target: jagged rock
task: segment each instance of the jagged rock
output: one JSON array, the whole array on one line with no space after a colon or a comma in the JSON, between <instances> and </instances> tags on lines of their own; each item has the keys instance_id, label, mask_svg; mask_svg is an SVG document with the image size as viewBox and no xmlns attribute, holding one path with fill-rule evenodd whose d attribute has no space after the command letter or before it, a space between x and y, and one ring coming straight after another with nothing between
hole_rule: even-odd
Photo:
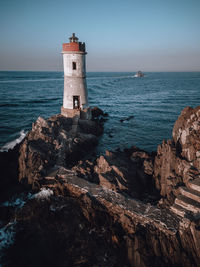
<instances>
[{"instance_id":1,"label":"jagged rock","mask_svg":"<svg viewBox=\"0 0 200 267\"><path fill-rule=\"evenodd\" d=\"M127 240L123 237L124 232L119 224L114 223L112 218L104 209L100 204L93 202L90 197L85 195L79 199L72 197L53 197L48 201L42 201L33 200L29 201L17 216L18 223L16 231L15 243L7 251L5 258L10 265L8 266L95 266L103 266L107 267L122 266L130 266L127 256L126 245ZM87 206L84 205L87 201Z\"/></svg>"},{"instance_id":2,"label":"jagged rock","mask_svg":"<svg viewBox=\"0 0 200 267\"><path fill-rule=\"evenodd\" d=\"M94 130L95 122L81 121L76 118L71 119L58 115L46 120L39 118L23 142L20 148L19 167L20 180L25 180L35 188L42 191L26 203L24 207L13 215L12 211L7 214L6 210L2 209L8 219L13 216L13 220L17 220L15 241L12 247L7 252L7 262L9 266L27 266L31 265L38 266L116 266L161 267L174 266L195 267L200 265L200 216L199 210L200 185L198 161L200 154L198 145L199 131L199 108L193 109L187 108L182 113L174 127L173 138L159 146L156 156L134 147L123 151L109 152L94 159L79 159L97 142L97 137L102 130ZM163 197L159 205L155 205L158 199L153 182ZM166 209L166 204L172 204L175 198L175 203L170 209ZM41 197L45 191L45 198Z\"/></svg>"},{"instance_id":3,"label":"jagged rock","mask_svg":"<svg viewBox=\"0 0 200 267\"><path fill-rule=\"evenodd\" d=\"M92 115L93 120L94 119L99 117L100 116L104 116L104 114L103 110L99 109L101 108L95 107L94 108L93 107L91 111Z\"/></svg>"},{"instance_id":4,"label":"jagged rock","mask_svg":"<svg viewBox=\"0 0 200 267\"><path fill-rule=\"evenodd\" d=\"M181 113L181 114L176 122L174 126L173 133L173 139L181 157L185 158L188 162L192 162L194 167L199 170L200 168L200 115L200 106L195 108L186 107Z\"/></svg>"},{"instance_id":5,"label":"jagged rock","mask_svg":"<svg viewBox=\"0 0 200 267\"><path fill-rule=\"evenodd\" d=\"M103 110L99 109L101 108L95 107L91 109L92 119L94 121L98 122L98 124L102 125L106 120L107 122L108 113L104 113Z\"/></svg>"},{"instance_id":6,"label":"jagged rock","mask_svg":"<svg viewBox=\"0 0 200 267\"><path fill-rule=\"evenodd\" d=\"M27 203L24 207L16 216L18 222L17 231L15 242L11 248L6 252L11 264L14 263L20 266L29 266L31 263L38 266L42 265L79 266L83 265L88 266L136 266L140 267L157 266L177 266L194 267L199 265L200 259L200 234L199 221L182 220L166 209L162 209L132 198L128 198L121 194L87 181L77 176L76 173L64 168L58 168L54 177L57 181L53 186L47 185L55 193L50 195L49 199L42 200L34 198ZM61 189L65 196L56 196ZM26 248L28 253L24 254ZM34 252L34 260L32 257Z\"/></svg>"},{"instance_id":7,"label":"jagged rock","mask_svg":"<svg viewBox=\"0 0 200 267\"><path fill-rule=\"evenodd\" d=\"M175 124L173 130L173 139L166 142L158 146L157 152L157 156L155 157L154 172L154 176L157 188L159 189L162 196L165 197L169 204L173 203L175 198L179 193L179 187L185 185L187 186L189 181L198 178L200 175L200 118L200 107L194 108L186 107L182 112Z\"/></svg>"},{"instance_id":8,"label":"jagged rock","mask_svg":"<svg viewBox=\"0 0 200 267\"><path fill-rule=\"evenodd\" d=\"M73 171L80 177L91 182L99 184L99 180L98 176L94 171L94 167L95 165L93 161L87 160L83 161L81 160L74 167L73 165L72 171Z\"/></svg>"},{"instance_id":9,"label":"jagged rock","mask_svg":"<svg viewBox=\"0 0 200 267\"><path fill-rule=\"evenodd\" d=\"M152 179L153 170L153 157L146 152L139 149L135 147L133 147L124 151L118 151L114 152L106 151L106 155L102 155L93 162L89 162L88 160L79 162L80 163L72 168L78 175L80 177L92 182L98 183L102 186L117 192L125 193L132 197L136 197L143 200L150 201L150 198L155 200L159 197L154 189L153 178Z\"/></svg>"},{"instance_id":10,"label":"jagged rock","mask_svg":"<svg viewBox=\"0 0 200 267\"><path fill-rule=\"evenodd\" d=\"M102 125L91 120L86 122L85 124L85 120L79 120L79 127L83 132L88 134L92 134L96 136L98 136L102 135L103 131L103 129Z\"/></svg>"},{"instance_id":11,"label":"jagged rock","mask_svg":"<svg viewBox=\"0 0 200 267\"><path fill-rule=\"evenodd\" d=\"M46 120L40 117L38 119L35 123L33 123L32 129L27 135L20 148L19 165L19 180L28 182L28 183L33 185L33 188L40 188L39 184L42 179L54 165L64 166L68 166L88 153L90 149L94 147L97 143L97 137L102 131L102 127L96 122L88 120L82 120L75 118L67 118L61 115L56 115Z\"/></svg>"}]
</instances>

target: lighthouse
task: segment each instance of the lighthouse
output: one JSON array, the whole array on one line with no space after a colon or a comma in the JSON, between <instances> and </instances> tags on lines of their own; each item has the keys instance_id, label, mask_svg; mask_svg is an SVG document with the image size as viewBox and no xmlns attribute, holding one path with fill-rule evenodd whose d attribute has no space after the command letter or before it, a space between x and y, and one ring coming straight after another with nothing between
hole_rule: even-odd
<instances>
[{"instance_id":1,"label":"lighthouse","mask_svg":"<svg viewBox=\"0 0 200 267\"><path fill-rule=\"evenodd\" d=\"M63 105L61 108L61 114L67 117L78 117L84 119L90 119L90 110L88 106L88 99L86 79L86 69L85 58L86 54L85 43L81 42L78 42L78 38L75 36L74 32L69 39L70 43L63 43L62 50L63 57L64 75L64 84Z\"/></svg>"}]
</instances>

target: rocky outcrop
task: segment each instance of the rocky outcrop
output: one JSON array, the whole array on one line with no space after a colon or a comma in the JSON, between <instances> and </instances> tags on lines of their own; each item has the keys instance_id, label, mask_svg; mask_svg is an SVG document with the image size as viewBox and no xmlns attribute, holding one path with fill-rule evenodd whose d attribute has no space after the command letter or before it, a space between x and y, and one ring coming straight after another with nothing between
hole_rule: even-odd
<instances>
[{"instance_id":1,"label":"rocky outcrop","mask_svg":"<svg viewBox=\"0 0 200 267\"><path fill-rule=\"evenodd\" d=\"M105 156L102 155L92 161L87 159L81 161L77 164L78 159L88 156L89 149L94 147L97 143L97 138L102 132L101 124L98 123L98 116L102 116L103 112L96 108L92 114L96 121L88 120L82 120L75 118L67 118L60 115L54 116L46 120L40 117L33 125L31 130L24 140L20 148L19 165L19 180L31 184L33 189L40 188L43 183L44 178L54 171L58 166L67 167L75 166L71 169L76 172L80 177L96 183L102 186L115 191L128 194L130 196L138 198L144 201L151 201L157 198L153 183L153 156L135 147L121 151L111 152L107 151Z\"/></svg>"},{"instance_id":2,"label":"rocky outcrop","mask_svg":"<svg viewBox=\"0 0 200 267\"><path fill-rule=\"evenodd\" d=\"M186 214L183 205L184 199L180 197L180 190L191 197L191 188L198 185L196 175L199 171L191 163L191 154L186 158L182 152L182 148L187 149L185 140L179 140L181 135L177 138L177 131L184 130L182 124L185 119L180 116L174 128L173 140L165 142L159 147L154 162L154 154L150 154L135 147L121 151L111 152L107 151L105 155L102 155L93 161L89 160L83 160L78 162L72 169L60 168L54 168L44 177L43 183L39 185L51 189L57 195L69 195L74 198L82 201L81 207L87 219L91 222L100 213L105 212L108 221L110 221L112 234L111 248L117 241L117 246L123 250L123 256L127 266L198 266L200 259L199 251L200 247L199 239L200 235L199 226L199 220L198 216L192 216L181 219ZM154 204L158 196L156 193L153 181L154 176L157 189L160 191L162 198L159 204L164 203L165 209L157 208ZM172 204L177 196L177 198L171 210L166 209L166 204ZM194 201L186 204L189 210L194 203ZM193 194L196 201L199 201L199 194ZM120 237L118 229L115 233L116 224L120 226ZM183 185L191 185L190 189L184 189ZM183 208L176 213L176 205ZM192 129L193 120L188 126ZM199 206L193 208L198 212ZM121 240L122 232L125 239ZM89 264L89 258L85 261ZM111 261L107 264L112 266ZM179 121L181 126L177 126ZM118 266L116 262L113 266ZM136 198L143 201L136 200Z\"/></svg>"},{"instance_id":3,"label":"rocky outcrop","mask_svg":"<svg viewBox=\"0 0 200 267\"><path fill-rule=\"evenodd\" d=\"M76 172L71 170L60 167L47 177L45 177L46 182L41 189L40 193L35 195L16 216L18 222L16 240L12 247L8 250L6 254L10 261L21 266L29 266L30 262L34 262L35 266L45 266L49 264L63 266L136 266L189 266L198 266L200 259L200 238L199 223L186 220L182 220L167 209L161 209L149 203L145 204L143 202L90 182L77 176ZM28 249L28 253L24 254L25 248ZM46 192L42 199L42 191ZM34 260L31 258L34 252ZM23 258L18 256L23 254Z\"/></svg>"},{"instance_id":4,"label":"rocky outcrop","mask_svg":"<svg viewBox=\"0 0 200 267\"><path fill-rule=\"evenodd\" d=\"M113 232L117 240L121 240L119 236L123 233L124 242L122 246L126 248L127 258L130 266L179 266L196 266L200 261L200 241L199 221L182 220L166 209L161 209L149 203L146 204L133 198L130 198L120 193L117 193L104 187L100 187L83 179L81 179L74 174L62 169L57 171L57 177L60 178L59 183L61 183L70 196L77 199L81 199L87 208L85 215L90 220L93 213L94 217L99 215L99 206L101 211L105 211L112 219L114 223L112 228L115 229L114 225L118 224L122 231Z\"/></svg>"},{"instance_id":5,"label":"rocky outcrop","mask_svg":"<svg viewBox=\"0 0 200 267\"><path fill-rule=\"evenodd\" d=\"M17 221L15 242L7 252L5 259L10 267L14 263L20 266L57 266L135 266L139 267L158 266L176 266L195 267L200 265L200 212L199 143L200 107L195 109L187 108L182 112L174 127L173 134L173 139L163 143L158 147L157 154L146 152L135 147L113 152L107 151L105 155L101 155L97 157L88 157L88 151L96 145L98 135L102 133L102 112L96 108L93 112L93 121L83 121L77 118L66 118L60 115L54 116L46 120L39 118L33 125L32 129L21 144L19 152L19 174L20 182L24 181L40 192L32 196L22 209L10 212L7 217L13 217ZM27 247L30 253L23 254Z\"/></svg>"},{"instance_id":6,"label":"rocky outcrop","mask_svg":"<svg viewBox=\"0 0 200 267\"><path fill-rule=\"evenodd\" d=\"M154 157L148 153L138 148L133 146L132 148L114 152L106 151L105 155L102 155L92 162L87 160L85 161L81 161L71 169L76 172L79 177L87 180L91 182L94 182L105 188L131 196L148 202L156 201L159 197L159 195L155 188L153 181L153 161Z\"/></svg>"},{"instance_id":7,"label":"rocky outcrop","mask_svg":"<svg viewBox=\"0 0 200 267\"><path fill-rule=\"evenodd\" d=\"M56 115L46 120L40 117L33 124L32 129L27 135L20 148L19 165L19 180L28 182L28 184L32 184L34 189L40 187L39 183L49 170L56 165L61 166L69 166L82 157L88 155L89 151L97 144L99 135L102 134L103 129L101 125L91 120L82 120L75 117L73 118L67 118L61 115Z\"/></svg>"},{"instance_id":8,"label":"rocky outcrop","mask_svg":"<svg viewBox=\"0 0 200 267\"><path fill-rule=\"evenodd\" d=\"M96 160L96 164L94 168L94 173L98 176L100 185L109 189L111 189L117 192L124 193L128 195L139 199L146 200L150 201L150 198L156 199L156 192L153 190L154 188L152 176L153 172L153 158L150 154L135 147L122 151L112 152L107 151L105 156L101 156Z\"/></svg>"},{"instance_id":9,"label":"rocky outcrop","mask_svg":"<svg viewBox=\"0 0 200 267\"><path fill-rule=\"evenodd\" d=\"M191 184L197 184L200 176L200 107L194 108L186 107L182 112L175 124L173 130L173 138L159 146L158 145L157 156L155 157L154 172L154 176L157 188L159 189L165 203L171 204L175 201L177 205L185 202L185 208L191 202L188 198L188 195L191 200L197 201L199 195L197 187L191 188ZM197 213L200 212L198 202L196 207ZM186 209L191 210L191 207Z\"/></svg>"},{"instance_id":10,"label":"rocky outcrop","mask_svg":"<svg viewBox=\"0 0 200 267\"><path fill-rule=\"evenodd\" d=\"M85 195L79 199L68 196L63 197L51 196L51 198L39 200L35 197L28 201L21 211L16 216L17 224L15 229L16 231L15 242L6 252L4 259L5 266L58 266L62 267L67 266L71 267L76 266L103 266L107 267L116 266L130 266L126 254L125 241L123 238L123 232L120 233L121 227L114 223L112 217L101 207L100 203L94 203L89 196ZM120 253L120 259L118 256Z\"/></svg>"}]
</instances>

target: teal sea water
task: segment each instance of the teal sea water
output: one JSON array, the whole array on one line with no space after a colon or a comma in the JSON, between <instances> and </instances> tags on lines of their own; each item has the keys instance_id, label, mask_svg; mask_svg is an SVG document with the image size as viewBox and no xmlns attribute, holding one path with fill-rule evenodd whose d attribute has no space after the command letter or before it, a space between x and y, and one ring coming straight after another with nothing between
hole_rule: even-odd
<instances>
[{"instance_id":1,"label":"teal sea water","mask_svg":"<svg viewBox=\"0 0 200 267\"><path fill-rule=\"evenodd\" d=\"M145 77L141 78L133 78L134 73L91 72L87 74L87 81L90 107L97 106L109 114L108 120L105 124L105 129L98 146L98 152L103 153L106 149L113 150L128 147L134 145L146 150L151 151L156 150L157 146L162 140L171 138L171 134L174 123L180 114L181 110L186 106L194 107L200 105L200 72L188 72L166 73L160 72L146 73ZM10 144L15 144L18 138L22 138L26 132L31 129L32 123L40 116L47 118L52 115L60 113L60 108L62 104L63 87L64 81L63 72L0 72L0 147ZM134 119L119 121L133 115Z\"/></svg>"}]
</instances>

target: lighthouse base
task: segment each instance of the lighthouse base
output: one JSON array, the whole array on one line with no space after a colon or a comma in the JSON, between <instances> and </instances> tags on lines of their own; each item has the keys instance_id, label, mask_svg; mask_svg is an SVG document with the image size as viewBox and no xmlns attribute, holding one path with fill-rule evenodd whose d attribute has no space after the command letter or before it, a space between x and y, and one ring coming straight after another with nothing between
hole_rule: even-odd
<instances>
[{"instance_id":1,"label":"lighthouse base","mask_svg":"<svg viewBox=\"0 0 200 267\"><path fill-rule=\"evenodd\" d=\"M77 117L81 119L90 120L91 118L91 110L90 108L86 108L82 110L80 109L70 109L64 108L62 105L61 110L61 115L62 115L66 117L73 118L73 117Z\"/></svg>"}]
</instances>

